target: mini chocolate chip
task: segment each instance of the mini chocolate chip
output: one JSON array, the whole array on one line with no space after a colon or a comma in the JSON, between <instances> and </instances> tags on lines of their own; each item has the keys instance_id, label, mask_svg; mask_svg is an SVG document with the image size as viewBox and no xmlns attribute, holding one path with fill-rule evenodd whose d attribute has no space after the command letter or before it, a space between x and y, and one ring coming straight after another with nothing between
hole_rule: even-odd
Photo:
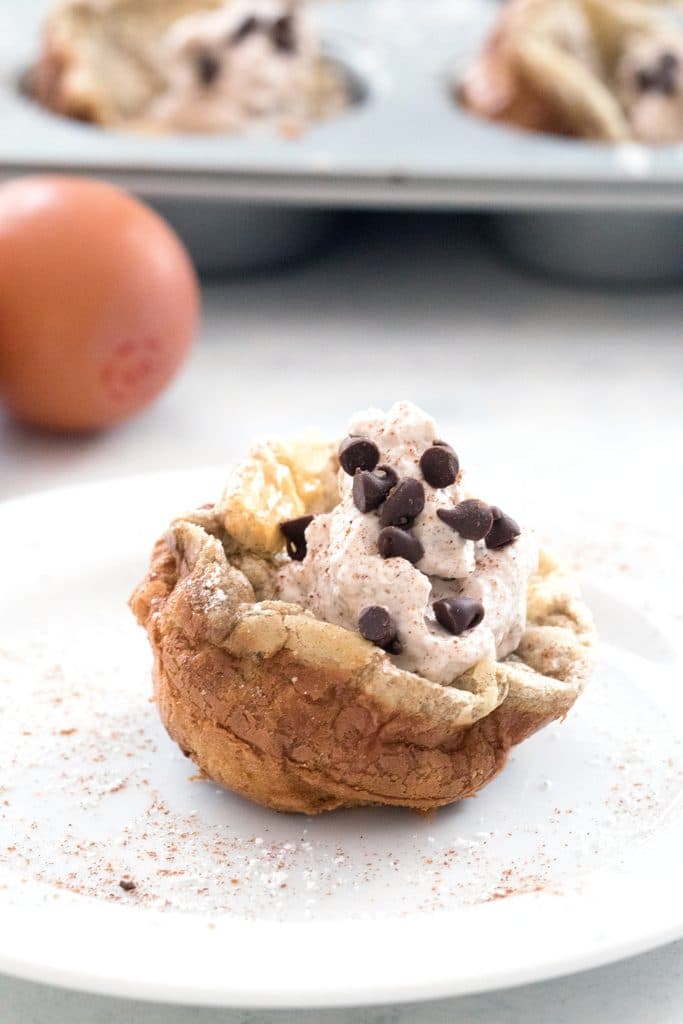
<instances>
[{"instance_id":1,"label":"mini chocolate chip","mask_svg":"<svg viewBox=\"0 0 683 1024\"><path fill-rule=\"evenodd\" d=\"M307 548L305 534L306 529L313 519L312 515L304 516L280 523L280 529L285 538L287 552L292 559L298 561L303 561L307 552Z\"/></svg>"},{"instance_id":2,"label":"mini chocolate chip","mask_svg":"<svg viewBox=\"0 0 683 1024\"><path fill-rule=\"evenodd\" d=\"M220 60L213 54L208 51L202 51L196 55L196 68L197 76L202 86L208 88L214 83L221 73L222 66Z\"/></svg>"},{"instance_id":3,"label":"mini chocolate chip","mask_svg":"<svg viewBox=\"0 0 683 1024\"><path fill-rule=\"evenodd\" d=\"M389 492L396 483L398 478L394 470L387 466L380 466L373 472L361 470L354 475L352 491L353 499L356 506L362 513L366 513L379 507L385 500Z\"/></svg>"},{"instance_id":4,"label":"mini chocolate chip","mask_svg":"<svg viewBox=\"0 0 683 1024\"><path fill-rule=\"evenodd\" d=\"M484 502L476 499L466 499L452 508L437 509L437 515L442 521L466 540L478 541L487 536L493 524L493 514L490 506Z\"/></svg>"},{"instance_id":5,"label":"mini chocolate chip","mask_svg":"<svg viewBox=\"0 0 683 1024\"><path fill-rule=\"evenodd\" d=\"M136 889L136 883L129 879L124 878L119 881L120 888L126 892L132 891Z\"/></svg>"},{"instance_id":6,"label":"mini chocolate chip","mask_svg":"<svg viewBox=\"0 0 683 1024\"><path fill-rule=\"evenodd\" d=\"M420 466L426 482L435 488L443 488L449 486L455 482L459 471L459 460L451 447L435 441L432 446L424 451L420 459Z\"/></svg>"},{"instance_id":7,"label":"mini chocolate chip","mask_svg":"<svg viewBox=\"0 0 683 1024\"><path fill-rule=\"evenodd\" d=\"M647 68L641 68L636 71L636 81L638 89L642 92L649 91L652 87L652 74Z\"/></svg>"},{"instance_id":8,"label":"mini chocolate chip","mask_svg":"<svg viewBox=\"0 0 683 1024\"><path fill-rule=\"evenodd\" d=\"M475 627L482 622L485 612L481 603L468 597L460 596L461 597L444 598L435 602L433 608L435 616L440 625L454 635L459 635L467 630Z\"/></svg>"},{"instance_id":9,"label":"mini chocolate chip","mask_svg":"<svg viewBox=\"0 0 683 1024\"><path fill-rule=\"evenodd\" d=\"M521 531L519 526L515 520L505 514L498 508L494 506L491 510L493 517L493 523L489 532L486 538L486 546L490 549L500 549L510 544L520 535Z\"/></svg>"},{"instance_id":10,"label":"mini chocolate chip","mask_svg":"<svg viewBox=\"0 0 683 1024\"><path fill-rule=\"evenodd\" d=\"M364 638L385 650L398 655L401 651L401 645L397 638L396 626L388 609L383 606L374 605L363 608L359 616L358 623L359 631Z\"/></svg>"},{"instance_id":11,"label":"mini chocolate chip","mask_svg":"<svg viewBox=\"0 0 683 1024\"><path fill-rule=\"evenodd\" d=\"M663 52L654 66L640 69L636 72L636 81L639 88L642 92L651 91L658 92L664 95L672 96L676 95L678 84L678 75L680 64L679 56L671 52Z\"/></svg>"},{"instance_id":12,"label":"mini chocolate chip","mask_svg":"<svg viewBox=\"0 0 683 1024\"><path fill-rule=\"evenodd\" d=\"M408 477L399 481L389 495L382 507L380 515L380 523L382 527L391 526L409 526L422 511L425 503L424 486L415 478Z\"/></svg>"},{"instance_id":13,"label":"mini chocolate chip","mask_svg":"<svg viewBox=\"0 0 683 1024\"><path fill-rule=\"evenodd\" d=\"M294 29L294 21L290 14L277 19L273 24L271 30L271 39L276 49L281 52L286 53L294 53L296 50L296 35Z\"/></svg>"},{"instance_id":14,"label":"mini chocolate chip","mask_svg":"<svg viewBox=\"0 0 683 1024\"><path fill-rule=\"evenodd\" d=\"M352 436L345 439L341 444L338 451L340 464L347 475L354 476L357 470L373 471L379 462L380 454L376 444L367 437Z\"/></svg>"},{"instance_id":15,"label":"mini chocolate chip","mask_svg":"<svg viewBox=\"0 0 683 1024\"><path fill-rule=\"evenodd\" d=\"M231 35L229 41L232 45L237 45L250 35L257 31L260 27L260 22L255 16L249 16L241 22L237 29Z\"/></svg>"},{"instance_id":16,"label":"mini chocolate chip","mask_svg":"<svg viewBox=\"0 0 683 1024\"><path fill-rule=\"evenodd\" d=\"M380 531L378 539L378 550L383 559L397 558L396 557L405 559L412 564L416 564L424 555L424 548L420 541L410 533L395 526L388 526Z\"/></svg>"}]
</instances>

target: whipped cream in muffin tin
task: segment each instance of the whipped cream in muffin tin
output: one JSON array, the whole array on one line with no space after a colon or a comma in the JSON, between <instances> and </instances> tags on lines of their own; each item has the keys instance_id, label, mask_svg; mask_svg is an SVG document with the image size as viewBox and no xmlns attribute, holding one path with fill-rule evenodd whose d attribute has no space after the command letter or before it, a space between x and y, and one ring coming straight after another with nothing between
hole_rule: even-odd
<instances>
[{"instance_id":1,"label":"whipped cream in muffin tin","mask_svg":"<svg viewBox=\"0 0 683 1024\"><path fill-rule=\"evenodd\" d=\"M161 70L167 85L149 112L149 120L162 126L191 131L239 130L257 118L287 116L309 121L311 103L320 69L321 49L317 34L296 0L234 0L218 8L186 16L173 25L161 45Z\"/></svg>"},{"instance_id":2,"label":"whipped cream in muffin tin","mask_svg":"<svg viewBox=\"0 0 683 1024\"><path fill-rule=\"evenodd\" d=\"M340 502L332 511L301 524L305 530L305 549L277 571L277 593L281 599L302 605L320 619L361 632L392 654L400 666L441 684L448 684L484 657L503 658L517 648L525 627L527 584L537 567L538 551L534 535L519 528L496 508L480 503L484 514L489 516L489 530L459 526L463 533L488 534L475 540L466 537L447 520L454 507L472 512L469 505L457 457L441 437L432 418L409 402L398 402L385 414L375 408L355 415L349 423L350 455L343 456L339 477ZM364 512L366 491L378 504Z\"/></svg>"},{"instance_id":3,"label":"whipped cream in muffin tin","mask_svg":"<svg viewBox=\"0 0 683 1024\"><path fill-rule=\"evenodd\" d=\"M673 143L683 139L683 37L673 34L662 37L634 35L624 49L616 68L616 88L617 96L628 117L635 138L646 143Z\"/></svg>"}]
</instances>

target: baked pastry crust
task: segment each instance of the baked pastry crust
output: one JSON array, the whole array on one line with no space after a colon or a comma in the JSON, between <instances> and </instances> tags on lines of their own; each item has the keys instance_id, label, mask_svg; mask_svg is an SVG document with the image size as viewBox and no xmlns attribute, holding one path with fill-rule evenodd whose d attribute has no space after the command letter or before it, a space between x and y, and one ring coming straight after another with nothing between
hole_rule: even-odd
<instances>
[{"instance_id":1,"label":"baked pastry crust","mask_svg":"<svg viewBox=\"0 0 683 1024\"><path fill-rule=\"evenodd\" d=\"M272 576L277 554L247 547L225 528L226 513L234 513L235 492L229 486L221 503L177 519L154 547L149 571L130 598L138 622L146 628L154 655L154 693L160 715L170 735L210 779L269 808L313 814L341 807L375 804L406 806L424 813L474 794L503 769L510 748L569 711L592 670L596 640L592 621L573 577L546 553L529 585L527 629L516 652L502 661L483 660L445 687L397 667L388 655L352 631L318 620L300 607L272 599Z\"/></svg>"},{"instance_id":2,"label":"baked pastry crust","mask_svg":"<svg viewBox=\"0 0 683 1024\"><path fill-rule=\"evenodd\" d=\"M29 77L28 88L36 100L49 109L69 117L105 125L117 125L137 116L163 87L163 78L147 57L150 44L162 37L174 21L186 15L218 7L221 0L104 0L97 3L87 0L63 0L53 8L44 25L41 54Z\"/></svg>"}]
</instances>

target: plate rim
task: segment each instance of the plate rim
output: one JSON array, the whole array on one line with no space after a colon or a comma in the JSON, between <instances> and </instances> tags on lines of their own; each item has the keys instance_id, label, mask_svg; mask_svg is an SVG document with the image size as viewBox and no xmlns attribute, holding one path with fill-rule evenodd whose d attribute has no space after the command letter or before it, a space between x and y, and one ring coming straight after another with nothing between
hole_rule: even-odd
<instances>
[{"instance_id":1,"label":"plate rim","mask_svg":"<svg viewBox=\"0 0 683 1024\"><path fill-rule=\"evenodd\" d=\"M683 938L683 902L680 898L675 921L653 921L647 929L613 942L605 931L603 939L572 953L559 952L539 967L537 963L514 964L495 970L485 967L467 976L426 971L418 980L397 972L396 977L367 977L362 984L347 981L349 963L345 965L346 976L340 981L338 969L315 987L307 987L299 975L285 983L280 971L277 984L266 987L252 975L249 983L208 983L203 975L192 981L173 974L161 956L169 951L168 945L158 947L160 918L174 942L181 937L192 949L193 957L206 955L209 946L196 944L199 932L192 930L192 943L187 943L187 919L181 912L146 912L145 928L137 920L135 949L128 948L128 963L144 961L150 940L155 941L157 970L142 977L96 967L68 966L49 956L35 958L35 934L41 932L41 949L50 942L54 950L63 939L63 925L53 919L54 908L27 913L25 909L3 909L4 932L12 935L11 952L0 943L0 974L81 992L161 1004L240 1009L320 1009L414 1003L500 991L580 973L627 959ZM246 930L253 933L248 952L267 941L266 953L281 949L281 936L265 935L284 927L278 923L241 921L204 923L213 946L211 964L217 966L227 952L235 952L231 940L244 944ZM547 903L548 920L567 917L566 898L531 893L514 897L520 911L516 924L524 924L524 917L533 903ZM129 920L136 912L127 907L97 906L93 915L104 920L116 939L130 939ZM322 959L313 955L320 942L320 932L349 931L359 924L328 921L314 924L312 942L298 949L312 965L319 967ZM454 919L481 913L481 906L452 912L440 911L417 929L420 942L434 930L443 938L443 928L434 929L434 918L443 917L442 925L451 925ZM387 938L385 922L362 922L367 935L356 957L366 956L378 938ZM407 940L406 945L415 948L415 914L398 923L390 921L395 940ZM70 908L75 918L82 922L84 932L80 952L92 945L89 908ZM286 924L287 930L299 931L312 927L307 921ZM161 969L171 977L160 978Z\"/></svg>"}]
</instances>

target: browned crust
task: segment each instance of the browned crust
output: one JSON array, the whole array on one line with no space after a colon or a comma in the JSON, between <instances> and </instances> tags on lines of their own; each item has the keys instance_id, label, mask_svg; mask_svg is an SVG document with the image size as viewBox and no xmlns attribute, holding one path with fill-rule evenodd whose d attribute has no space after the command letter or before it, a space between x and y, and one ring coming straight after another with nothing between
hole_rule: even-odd
<instances>
[{"instance_id":1,"label":"browned crust","mask_svg":"<svg viewBox=\"0 0 683 1024\"><path fill-rule=\"evenodd\" d=\"M67 86L69 72L73 62L73 57L46 34L40 57L27 76L26 88L36 101L51 111L83 122L103 123L106 117L94 97L78 96L72 95Z\"/></svg>"},{"instance_id":2,"label":"browned crust","mask_svg":"<svg viewBox=\"0 0 683 1024\"><path fill-rule=\"evenodd\" d=\"M544 95L539 95L534 82L527 79L522 68L511 56L498 52L498 38L491 41L477 62L456 89L456 98L474 114L491 122L512 126L526 131L565 136L578 136L578 131L564 115L563 111L552 105Z\"/></svg>"},{"instance_id":3,"label":"browned crust","mask_svg":"<svg viewBox=\"0 0 683 1024\"><path fill-rule=\"evenodd\" d=\"M252 584L226 559L216 523L209 512L176 523L154 549L149 572L132 596L131 606L139 622L146 627L154 654L154 691L159 713L170 735L210 779L269 808L312 814L340 807L370 804L401 805L425 812L475 793L503 769L510 748L570 709L591 669L594 637L589 615L578 601L572 579L548 561L530 594L531 625L516 655L503 664L483 663L446 688L395 668L389 657L348 631L314 620L297 607L266 601L255 605ZM538 673L539 664L552 670L554 677Z\"/></svg>"}]
</instances>

